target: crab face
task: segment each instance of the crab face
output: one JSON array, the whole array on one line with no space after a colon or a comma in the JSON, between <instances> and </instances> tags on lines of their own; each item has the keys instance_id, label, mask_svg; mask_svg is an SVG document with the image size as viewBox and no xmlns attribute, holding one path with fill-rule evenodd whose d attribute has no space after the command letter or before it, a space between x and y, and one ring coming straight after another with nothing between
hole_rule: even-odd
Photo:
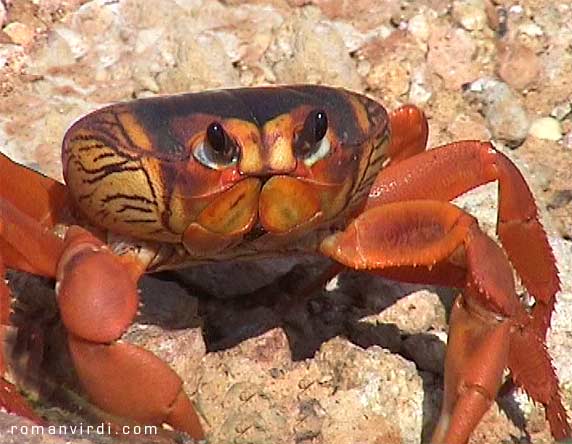
<instances>
[{"instance_id":1,"label":"crab face","mask_svg":"<svg viewBox=\"0 0 572 444\"><path fill-rule=\"evenodd\" d=\"M293 236L333 222L362 205L377 173L382 166L388 141L388 117L383 107L374 101L350 92L323 87L300 86L287 88L239 89L173 97L146 99L97 111L78 121L67 134L64 141L64 175L78 207L93 223L112 231L144 239L176 243L182 242L191 254L198 255L216 252L247 239L251 240L265 234Z\"/></svg>"}]
</instances>

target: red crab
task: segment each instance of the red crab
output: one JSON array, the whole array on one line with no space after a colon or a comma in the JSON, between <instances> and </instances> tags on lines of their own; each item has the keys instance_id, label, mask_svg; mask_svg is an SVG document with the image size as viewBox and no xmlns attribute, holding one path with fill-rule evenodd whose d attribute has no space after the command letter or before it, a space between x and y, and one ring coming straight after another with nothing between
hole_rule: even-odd
<instances>
[{"instance_id":1,"label":"red crab","mask_svg":"<svg viewBox=\"0 0 572 444\"><path fill-rule=\"evenodd\" d=\"M228 90L145 99L105 107L73 123L63 140L63 166L66 186L0 157L0 275L6 267L55 278L58 304L75 368L88 397L103 410L145 424L167 423L199 439L204 436L199 419L174 372L150 352L120 341L138 311L137 281L144 272L218 261L304 253L326 255L344 266L403 281L451 286L462 290L453 305L445 366L445 393L441 415L431 443L464 444L497 395L507 367L514 382L544 406L555 439L572 436L545 340L560 283L554 258L539 219L534 199L519 170L488 142L460 141L427 151L427 122L421 110L408 105L388 114L382 105L360 94L322 86L289 86ZM479 229L477 220L448 201L491 180L499 182L498 235L505 251ZM12 385L0 377L0 406L19 414L37 418ZM512 266L537 302L530 311L522 305L515 290ZM7 285L0 279L0 323L9 326L10 297ZM63 236L54 235L55 225L68 224ZM0 353L0 376L7 368Z\"/></svg>"}]
</instances>

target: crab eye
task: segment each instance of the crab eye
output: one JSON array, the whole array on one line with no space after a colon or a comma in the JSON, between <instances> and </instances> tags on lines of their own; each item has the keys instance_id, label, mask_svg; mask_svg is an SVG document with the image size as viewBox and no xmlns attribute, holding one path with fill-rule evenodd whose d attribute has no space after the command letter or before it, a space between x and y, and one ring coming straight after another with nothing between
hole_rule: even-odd
<instances>
[{"instance_id":1,"label":"crab eye","mask_svg":"<svg viewBox=\"0 0 572 444\"><path fill-rule=\"evenodd\" d=\"M295 136L294 147L297 156L301 158L307 166L311 166L319 160L325 157L330 152L330 144L329 139L325 137L328 129L328 120L325 111L321 110L315 110L310 112L306 118L301 131Z\"/></svg>"},{"instance_id":2,"label":"crab eye","mask_svg":"<svg viewBox=\"0 0 572 444\"><path fill-rule=\"evenodd\" d=\"M215 121L208 126L205 139L194 149L193 154L196 159L201 163L206 166L213 169L220 169L225 168L236 163L238 151L235 143L228 135L221 124Z\"/></svg>"},{"instance_id":3,"label":"crab eye","mask_svg":"<svg viewBox=\"0 0 572 444\"><path fill-rule=\"evenodd\" d=\"M219 122L213 122L208 126L206 133L207 140L209 144L217 153L224 154L227 148L227 137L223 127Z\"/></svg>"}]
</instances>

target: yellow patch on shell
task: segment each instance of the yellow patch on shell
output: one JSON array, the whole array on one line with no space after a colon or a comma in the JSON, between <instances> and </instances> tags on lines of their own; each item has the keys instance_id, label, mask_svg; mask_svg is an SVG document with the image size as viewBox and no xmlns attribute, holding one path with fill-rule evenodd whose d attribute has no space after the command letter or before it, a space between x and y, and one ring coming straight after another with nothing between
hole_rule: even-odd
<instances>
[{"instance_id":1,"label":"yellow patch on shell","mask_svg":"<svg viewBox=\"0 0 572 444\"><path fill-rule=\"evenodd\" d=\"M134 144L139 148L145 151L153 151L154 147L146 132L144 127L142 127L134 115L129 112L121 112L117 114L117 118L121 124L127 135L132 142Z\"/></svg>"},{"instance_id":2,"label":"yellow patch on shell","mask_svg":"<svg viewBox=\"0 0 572 444\"><path fill-rule=\"evenodd\" d=\"M287 114L276 117L264 125L263 130L263 142L268 151L264 153L265 170L275 173L285 173L295 170L297 162L292 147L292 139L294 132L294 123L291 115Z\"/></svg>"},{"instance_id":3,"label":"yellow patch on shell","mask_svg":"<svg viewBox=\"0 0 572 444\"><path fill-rule=\"evenodd\" d=\"M261 139L258 127L252 123L237 119L227 119L222 123L225 130L234 140L240 143L240 148L241 154L239 168L242 172L246 174L260 171L263 167L263 161L262 154L260 149L261 145Z\"/></svg>"},{"instance_id":4,"label":"yellow patch on shell","mask_svg":"<svg viewBox=\"0 0 572 444\"><path fill-rule=\"evenodd\" d=\"M370 123L367 111L363 103L355 97L351 95L348 95L347 98L352 105L354 112L356 120L360 128L363 132L365 134L369 133L370 127Z\"/></svg>"}]
</instances>

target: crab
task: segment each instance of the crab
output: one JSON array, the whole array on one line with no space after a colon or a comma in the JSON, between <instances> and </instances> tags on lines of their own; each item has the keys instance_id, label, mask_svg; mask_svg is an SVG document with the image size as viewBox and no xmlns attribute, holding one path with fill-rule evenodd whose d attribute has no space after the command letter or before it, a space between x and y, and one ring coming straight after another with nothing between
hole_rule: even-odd
<instances>
[{"instance_id":1,"label":"crab","mask_svg":"<svg viewBox=\"0 0 572 444\"><path fill-rule=\"evenodd\" d=\"M565 439L572 435L545 340L560 284L557 269L532 193L515 165L487 141L459 141L426 151L428 125L422 110L408 104L390 113L377 101L357 93L325 86L298 85L223 90L143 99L101 108L76 121L64 136L62 158L66 186L0 156L0 276L8 268L54 278L58 305L74 367L88 398L100 409L141 424L167 424L199 440L205 436L200 421L175 372L149 351L121 341L138 309L137 283L143 273L213 262L299 254L323 254L342 266L401 281L448 286L459 289L450 318L442 408L431 442L435 444L464 444L496 398L508 367L512 381L543 406L554 438ZM491 180L499 182L498 236L503 249L480 229L476 219L448 201ZM0 377L0 406L19 415L40 420L9 381ZM0 282L0 323L5 331L10 325L10 291L3 278ZM531 309L522 304L515 289L513 268L536 301ZM7 358L0 353L0 376L7 371Z\"/></svg>"}]
</instances>

